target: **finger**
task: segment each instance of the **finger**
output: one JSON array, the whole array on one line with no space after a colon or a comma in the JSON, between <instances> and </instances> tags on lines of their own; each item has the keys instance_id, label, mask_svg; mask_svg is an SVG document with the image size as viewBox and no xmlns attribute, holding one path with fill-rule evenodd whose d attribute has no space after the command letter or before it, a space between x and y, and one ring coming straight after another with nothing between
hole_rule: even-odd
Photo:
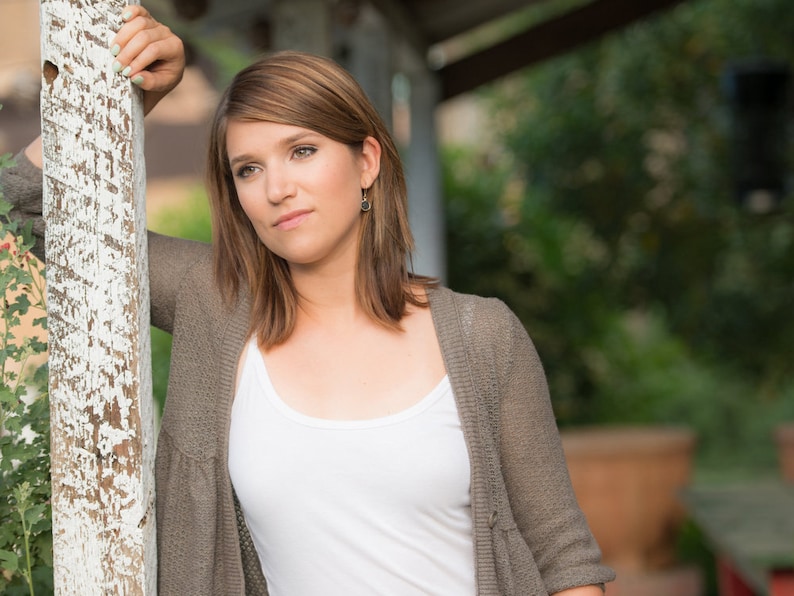
<instances>
[{"instance_id":1,"label":"finger","mask_svg":"<svg viewBox=\"0 0 794 596\"><path fill-rule=\"evenodd\" d=\"M131 74L130 79L131 82L145 91L153 91L157 85L155 75L145 70L137 73Z\"/></svg>"},{"instance_id":2,"label":"finger","mask_svg":"<svg viewBox=\"0 0 794 596\"><path fill-rule=\"evenodd\" d=\"M113 64L113 70L133 79L145 89L168 90L178 83L185 65L184 47L182 41L165 26L149 18L149 21L156 26L143 25L140 21L140 17L135 17L126 33L129 34L131 30L135 29L134 35L116 52L117 56ZM150 71L155 77L145 76L143 82L137 77L144 71Z\"/></svg>"},{"instance_id":3,"label":"finger","mask_svg":"<svg viewBox=\"0 0 794 596\"><path fill-rule=\"evenodd\" d=\"M141 70L158 61L174 61L181 52L181 41L164 26L160 26L155 29L145 29L139 32L122 47L116 58L119 63L124 66L129 66L136 71Z\"/></svg>"},{"instance_id":4,"label":"finger","mask_svg":"<svg viewBox=\"0 0 794 596\"><path fill-rule=\"evenodd\" d=\"M144 7L137 5L128 5L123 8L119 17L122 23L121 26L114 36L110 43L109 47L112 48L116 46L121 47L127 44L137 31L145 26L145 21L149 19L156 24L156 20L152 19L150 14ZM136 20L140 17L142 20Z\"/></svg>"},{"instance_id":5,"label":"finger","mask_svg":"<svg viewBox=\"0 0 794 596\"><path fill-rule=\"evenodd\" d=\"M149 45L126 67L130 70L123 70L122 73L129 77L133 82L145 90L166 91L170 90L180 81L185 64L181 40L175 37Z\"/></svg>"},{"instance_id":6,"label":"finger","mask_svg":"<svg viewBox=\"0 0 794 596\"><path fill-rule=\"evenodd\" d=\"M149 16L135 16L125 23L111 42L111 52L117 57L129 63L147 44L172 35L170 29Z\"/></svg>"}]
</instances>

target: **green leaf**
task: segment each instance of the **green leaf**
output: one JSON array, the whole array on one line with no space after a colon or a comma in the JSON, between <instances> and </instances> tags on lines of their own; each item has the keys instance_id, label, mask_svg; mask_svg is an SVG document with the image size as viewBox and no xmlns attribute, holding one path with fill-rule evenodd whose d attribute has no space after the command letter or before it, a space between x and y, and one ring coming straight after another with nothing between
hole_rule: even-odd
<instances>
[{"instance_id":1,"label":"green leaf","mask_svg":"<svg viewBox=\"0 0 794 596\"><path fill-rule=\"evenodd\" d=\"M39 556L44 564L48 567L53 567L53 562L52 543L53 541L51 532L48 531L38 535L36 539L36 544ZM48 530L52 528L51 527L46 529Z\"/></svg>"},{"instance_id":2,"label":"green leaf","mask_svg":"<svg viewBox=\"0 0 794 596\"><path fill-rule=\"evenodd\" d=\"M46 509L46 505L42 504L36 504L27 509L24 514L25 520L29 527L33 527L40 519Z\"/></svg>"},{"instance_id":3,"label":"green leaf","mask_svg":"<svg viewBox=\"0 0 794 596\"><path fill-rule=\"evenodd\" d=\"M28 294L20 294L15 301L11 303L9 309L9 313L17 313L21 315L25 315L31 305L31 303L27 295Z\"/></svg>"},{"instance_id":4,"label":"green leaf","mask_svg":"<svg viewBox=\"0 0 794 596\"><path fill-rule=\"evenodd\" d=\"M17 572L19 568L19 559L17 554L13 552L6 550L0 550L0 568L13 572Z\"/></svg>"},{"instance_id":5,"label":"green leaf","mask_svg":"<svg viewBox=\"0 0 794 596\"><path fill-rule=\"evenodd\" d=\"M13 392L4 384L0 386L0 404L15 404L18 399L17 395Z\"/></svg>"}]
</instances>

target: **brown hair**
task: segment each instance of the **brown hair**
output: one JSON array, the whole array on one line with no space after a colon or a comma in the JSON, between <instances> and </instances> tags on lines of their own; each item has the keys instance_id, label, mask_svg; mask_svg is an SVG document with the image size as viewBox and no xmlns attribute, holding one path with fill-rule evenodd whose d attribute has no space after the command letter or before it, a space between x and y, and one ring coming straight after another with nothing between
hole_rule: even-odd
<instances>
[{"instance_id":1,"label":"brown hair","mask_svg":"<svg viewBox=\"0 0 794 596\"><path fill-rule=\"evenodd\" d=\"M212 213L215 280L228 302L235 300L243 288L251 293L252 310L250 331L257 334L260 345L270 347L286 340L294 328L298 298L286 261L265 248L244 212L237 196L226 150L226 129L229 120L264 121L303 127L360 150L366 137L371 136L381 144L380 172L368 192L372 210L363 212L356 272L356 295L361 306L373 319L390 328L399 329L408 304L423 306L427 304L413 293L412 285L434 286L435 280L410 273L408 267L414 242L408 225L406 185L398 152L385 125L359 85L349 73L330 59L300 52L289 51L277 53L256 62L238 73L222 97L211 126L207 170L207 182Z\"/></svg>"}]
</instances>

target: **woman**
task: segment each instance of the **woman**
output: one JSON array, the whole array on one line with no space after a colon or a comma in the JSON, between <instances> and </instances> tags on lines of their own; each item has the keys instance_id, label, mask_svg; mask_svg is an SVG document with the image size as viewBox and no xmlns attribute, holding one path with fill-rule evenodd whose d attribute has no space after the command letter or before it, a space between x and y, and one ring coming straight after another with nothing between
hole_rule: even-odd
<instances>
[{"instance_id":1,"label":"woman","mask_svg":"<svg viewBox=\"0 0 794 596\"><path fill-rule=\"evenodd\" d=\"M596 595L611 578L573 495L540 361L520 322L500 301L456 294L408 271L412 238L407 224L405 184L397 151L384 124L355 81L330 60L299 53L280 53L240 71L223 96L212 124L207 175L213 218L213 247L149 234L152 323L173 333L171 379L158 444L156 478L160 593L165 594L270 594L276 596L381 594ZM128 7L113 45L114 67L146 91L147 110L180 80L183 62L181 43L141 7ZM33 144L5 180L7 196L37 196L39 145Z\"/></svg>"}]
</instances>

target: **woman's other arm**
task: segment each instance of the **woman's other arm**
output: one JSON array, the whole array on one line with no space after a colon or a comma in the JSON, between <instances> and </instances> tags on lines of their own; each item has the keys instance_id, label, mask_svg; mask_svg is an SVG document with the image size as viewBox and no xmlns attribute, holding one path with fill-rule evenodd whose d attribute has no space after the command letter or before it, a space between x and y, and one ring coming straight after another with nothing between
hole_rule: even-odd
<instances>
[{"instance_id":1,"label":"woman's other arm","mask_svg":"<svg viewBox=\"0 0 794 596\"><path fill-rule=\"evenodd\" d=\"M516 524L530 548L549 593L570 596L602 595L601 584L613 580L614 572L601 564L601 554L576 500L568 473L561 441L551 404L544 370L534 346L521 323L513 313L506 309L507 328L501 330L503 353L498 361L503 362L500 411L500 441L502 470Z\"/></svg>"},{"instance_id":2,"label":"woman's other arm","mask_svg":"<svg viewBox=\"0 0 794 596\"><path fill-rule=\"evenodd\" d=\"M42 140L40 135L29 145L25 148L24 152L26 156L31 162L35 166L40 169L43 167L42 148Z\"/></svg>"},{"instance_id":3,"label":"woman's other arm","mask_svg":"<svg viewBox=\"0 0 794 596\"><path fill-rule=\"evenodd\" d=\"M143 90L144 113L148 113L164 96L180 82L185 65L184 47L181 40L164 25L155 20L142 6L128 6L123 9L122 18L124 22L112 41L108 53L108 61L115 60L121 65L129 66L131 81ZM32 221L33 231L38 240L33 252L40 258L44 259L44 224L42 216L42 140L39 136L23 150L25 160L17 160L17 166L3 169L0 174L5 199L12 204L11 216L22 221Z\"/></svg>"},{"instance_id":4,"label":"woman's other arm","mask_svg":"<svg viewBox=\"0 0 794 596\"><path fill-rule=\"evenodd\" d=\"M124 8L122 12L122 19L124 23L112 41L110 50L118 64L116 70L123 71L125 67L131 67L128 76L131 81L143 90L143 102L144 114L148 114L165 95L178 85L182 78L185 66L185 53L182 41L166 26L154 19L144 7L131 5ZM38 168L42 168L42 141L40 136L24 149L26 157Z\"/></svg>"},{"instance_id":5,"label":"woman's other arm","mask_svg":"<svg viewBox=\"0 0 794 596\"><path fill-rule=\"evenodd\" d=\"M162 98L170 92L181 81L185 66L185 52L183 42L168 27L154 19L144 7L132 5L124 8L122 12L122 19L124 23L111 43L111 52L115 57L114 70L123 73L126 68L130 69L125 75L136 85L143 90L144 114L148 114Z\"/></svg>"}]
</instances>

